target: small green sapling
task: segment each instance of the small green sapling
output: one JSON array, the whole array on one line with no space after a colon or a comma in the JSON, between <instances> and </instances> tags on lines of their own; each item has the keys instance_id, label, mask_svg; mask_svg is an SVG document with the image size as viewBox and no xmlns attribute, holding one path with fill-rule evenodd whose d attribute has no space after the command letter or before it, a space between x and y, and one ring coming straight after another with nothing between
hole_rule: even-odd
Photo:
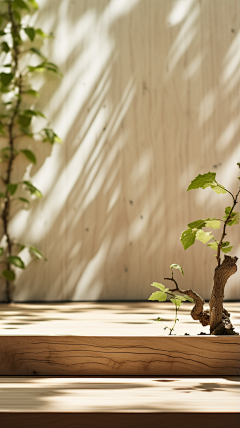
<instances>
[{"instance_id":1,"label":"small green sapling","mask_svg":"<svg viewBox=\"0 0 240 428\"><path fill-rule=\"evenodd\" d=\"M210 325L210 334L220 335L231 334L236 334L230 320L230 314L223 306L224 291L228 278L237 271L237 267L236 263L239 258L227 255L233 248L228 240L225 241L227 227L239 224L240 220L240 213L234 210L237 203L240 192L240 186L235 196L228 190L216 181L216 173L209 172L202 175L200 174L192 181L187 190L211 188L216 194L230 194L232 198L232 204L226 207L224 215L220 218L209 218L196 220L188 224L188 229L182 232L180 239L185 250L194 244L195 239L205 244L216 252L216 256L217 266L214 272L214 283L208 309L204 310L204 300L197 293L190 289L184 290L180 289L176 281L173 277L173 268L178 269L183 273L182 268L176 264L171 264L172 274L172 278L164 278L174 282L175 288L171 289L165 288L164 285L155 282L151 285L161 290L156 292L150 296L149 300L166 301L168 295L173 304L179 307L183 301L189 300L196 303L191 312L192 319L199 321L203 326ZM202 228L220 229L222 224L221 234L219 240L215 237L212 231L206 231ZM221 252L224 253L224 259L221 263ZM175 322L173 327L174 329L177 319L177 310L176 312ZM173 330L168 327L171 335ZM174 294L179 292L181 295ZM240 169L240 163L237 164Z\"/></svg>"}]
</instances>

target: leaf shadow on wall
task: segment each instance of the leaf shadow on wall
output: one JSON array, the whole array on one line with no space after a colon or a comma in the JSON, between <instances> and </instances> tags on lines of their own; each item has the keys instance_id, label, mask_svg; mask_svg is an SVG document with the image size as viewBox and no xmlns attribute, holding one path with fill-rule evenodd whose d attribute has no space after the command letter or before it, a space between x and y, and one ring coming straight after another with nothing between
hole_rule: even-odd
<instances>
[{"instance_id":1,"label":"leaf shadow on wall","mask_svg":"<svg viewBox=\"0 0 240 428\"><path fill-rule=\"evenodd\" d=\"M48 263L30 262L25 272L20 272L14 300L146 300L152 291L150 285L152 281L162 281L164 276L168 276L168 267L173 261L182 265L185 273L183 286L192 287L205 298L209 298L215 261L210 249L197 242L192 250L183 251L178 237L190 221L217 215L226 202L206 190L204 194L185 193L190 182L197 174L217 169L220 182L233 189L236 175L232 171L239 154L239 134L238 121L239 98L235 96L240 80L238 69L239 55L235 48L239 35L240 11L233 0L239 14L229 13L227 1L219 0L217 9L214 2L189 1L185 11L176 13L177 3L141 0L129 2L108 1L68 2L55 0L49 4L44 2L39 20L47 22L56 37L49 56L62 52L57 61L64 74L63 82L44 84L42 101L64 142L62 146L54 147L52 155L43 166L32 171L45 188L43 201L33 205L26 223L19 233L21 238L38 246L48 258ZM240 296L236 283L237 274L231 283L231 295ZM220 24L222 16L226 17L223 30ZM231 240L238 245L234 233Z\"/></svg>"}]
</instances>

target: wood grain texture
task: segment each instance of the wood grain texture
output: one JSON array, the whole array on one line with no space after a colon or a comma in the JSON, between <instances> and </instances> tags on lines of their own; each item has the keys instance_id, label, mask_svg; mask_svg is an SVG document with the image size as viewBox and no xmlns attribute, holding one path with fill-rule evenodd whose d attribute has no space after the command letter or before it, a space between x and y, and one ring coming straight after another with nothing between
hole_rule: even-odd
<instances>
[{"instance_id":1,"label":"wood grain texture","mask_svg":"<svg viewBox=\"0 0 240 428\"><path fill-rule=\"evenodd\" d=\"M91 0L81 1L57 0L39 0L40 10L36 24L55 34L55 40L49 40L43 51L57 63L64 74L63 80L51 78L48 83L43 79L37 84L42 87L43 94L36 108L44 111L64 143L53 148L51 157L46 160L44 156L50 154L50 148L36 148L38 164L31 169L32 182L42 190L44 199L25 210L16 202L12 213L11 230L17 241L36 245L49 258L47 263L31 261L26 249L22 255L28 266L27 270L18 273L18 281L13 293L15 300L146 300L151 292L150 284L169 275L169 265L176 262L183 266L185 275L181 282L182 288L193 288L206 299L210 297L215 263L214 252L197 241L192 250L183 251L179 238L188 223L200 218L222 217L225 207L231 203L231 195L217 195L210 189L186 192L191 180L200 173L216 170L218 180L233 192L237 191L238 168L234 166L240 159L240 129L239 125L240 93L240 4L239 0L176 0ZM225 294L228 299L240 299L240 269L228 283ZM239 229L229 228L228 237L234 247L233 255L240 255ZM16 175L16 181L22 178Z\"/></svg>"},{"instance_id":2,"label":"wood grain texture","mask_svg":"<svg viewBox=\"0 0 240 428\"><path fill-rule=\"evenodd\" d=\"M0 376L16 375L29 376L37 375L44 376L110 376L127 376L131 375L140 376L150 375L154 376L170 374L179 376L190 375L223 376L240 375L240 337L201 337L143 337L139 338L133 337L92 337L62 336L43 336L39 337L25 336L0 336Z\"/></svg>"}]
</instances>

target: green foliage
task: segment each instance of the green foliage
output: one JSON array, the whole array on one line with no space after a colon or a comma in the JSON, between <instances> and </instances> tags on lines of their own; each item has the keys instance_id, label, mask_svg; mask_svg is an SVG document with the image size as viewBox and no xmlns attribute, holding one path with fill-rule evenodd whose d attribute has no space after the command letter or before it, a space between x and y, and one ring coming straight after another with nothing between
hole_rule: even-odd
<instances>
[{"instance_id":1,"label":"green foliage","mask_svg":"<svg viewBox=\"0 0 240 428\"><path fill-rule=\"evenodd\" d=\"M205 188L215 184L215 181L216 173L213 173L209 172L207 173L202 175L200 174L192 181L187 190L188 191L194 189L200 188L205 189Z\"/></svg>"},{"instance_id":2,"label":"green foliage","mask_svg":"<svg viewBox=\"0 0 240 428\"><path fill-rule=\"evenodd\" d=\"M3 269L2 274L6 279L10 281L14 281L15 277L15 273L11 270L6 269L8 270L4 270Z\"/></svg>"},{"instance_id":3,"label":"green foliage","mask_svg":"<svg viewBox=\"0 0 240 428\"><path fill-rule=\"evenodd\" d=\"M29 249L30 252L37 258L41 260L43 260L47 261L47 260L38 249L32 246L30 246Z\"/></svg>"},{"instance_id":4,"label":"green foliage","mask_svg":"<svg viewBox=\"0 0 240 428\"><path fill-rule=\"evenodd\" d=\"M231 212L232 209L229 205L225 210L225 214L222 219L223 221L227 221L227 225L230 226L234 225L239 224L240 218L240 213L238 212ZM228 218L229 216L229 220Z\"/></svg>"},{"instance_id":5,"label":"green foliage","mask_svg":"<svg viewBox=\"0 0 240 428\"><path fill-rule=\"evenodd\" d=\"M27 27L25 28L24 29L24 30L27 35L31 41L34 41L35 35L35 29L31 27Z\"/></svg>"},{"instance_id":6,"label":"green foliage","mask_svg":"<svg viewBox=\"0 0 240 428\"><path fill-rule=\"evenodd\" d=\"M29 204L30 203L28 199L21 197L20 197L17 199L21 201L21 202Z\"/></svg>"},{"instance_id":7,"label":"green foliage","mask_svg":"<svg viewBox=\"0 0 240 428\"><path fill-rule=\"evenodd\" d=\"M17 189L18 185L19 184L8 183L6 187L7 187L8 192L12 195L14 195Z\"/></svg>"},{"instance_id":8,"label":"green foliage","mask_svg":"<svg viewBox=\"0 0 240 428\"><path fill-rule=\"evenodd\" d=\"M11 264L12 264L17 267L23 269L25 269L25 267L24 263L20 257L16 256L9 256L8 258L7 256L7 261Z\"/></svg>"},{"instance_id":9,"label":"green foliage","mask_svg":"<svg viewBox=\"0 0 240 428\"><path fill-rule=\"evenodd\" d=\"M168 296L170 300L175 306L175 318L174 323L172 327L170 327L166 325L164 329L168 329L170 335L173 333L176 323L178 320L177 316L178 310L184 301L188 301L192 303L195 301L192 298L187 295L183 294L184 295L175 294L175 290L174 292L167 288L162 284L157 282L152 282L154 283L150 284L161 291L156 291L152 293L148 299L148 300L153 301L165 302ZM180 265L174 263L170 265L170 267L172 271L172 281L173 279L173 271L172 269L176 269L181 271L182 275L184 275L183 270ZM161 321L161 317L158 317L157 321Z\"/></svg>"},{"instance_id":10,"label":"green foliage","mask_svg":"<svg viewBox=\"0 0 240 428\"><path fill-rule=\"evenodd\" d=\"M185 250L195 243L195 239L199 241L211 248L215 251L221 251L226 254L232 250L233 246L227 245L223 245L223 242L216 240L212 232L206 232L201 229L207 227L214 229L219 229L222 221L224 227L239 224L240 220L240 212L234 212L233 208L236 204L235 200L232 194L226 189L216 181L216 173L209 172L202 175L200 174L192 181L187 190L197 189L200 188L204 189L208 187L212 188L217 194L223 194L228 193L232 196L233 200L233 206L228 206L225 210L225 215L221 219L213 218L202 219L194 221L188 224L188 229L182 232L180 239ZM215 241L213 242L207 243L212 239Z\"/></svg>"},{"instance_id":11,"label":"green foliage","mask_svg":"<svg viewBox=\"0 0 240 428\"><path fill-rule=\"evenodd\" d=\"M4 170L2 177L2 185L4 189L0 194L1 202L1 214L4 233L2 237L8 243L6 247L0 247L1 264L3 265L2 275L6 281L6 290L8 302L10 298L8 281L15 281L15 268L25 269L24 263L19 254L25 246L21 244L16 246L10 235L9 228L9 213L13 200L29 205L34 197L42 199L42 193L29 179L17 183L12 180L14 174L15 158L21 154L29 163L37 164L36 154L30 148L30 140L46 142L51 145L61 141L53 129L45 126L35 135L31 129L32 121L40 118L46 120L45 115L33 106L33 101L41 95L31 85L31 74L39 72L50 72L57 75L61 75L57 65L49 61L43 54L39 48L39 38L44 39L51 37L41 29L30 24L31 20L25 16L35 13L38 9L38 4L36 0L4 0L0 15L0 51L3 60L0 75L0 133L7 141L6 146L1 149L0 161ZM42 260L47 260L37 248L30 246L29 251L33 257ZM39 57L39 63L34 66L27 63L29 55ZM18 143L20 137L26 137L26 148L22 148ZM29 198L19 196L22 189L29 193ZM18 254L12 252L17 246ZM21 60L25 55L25 61Z\"/></svg>"},{"instance_id":12,"label":"green foliage","mask_svg":"<svg viewBox=\"0 0 240 428\"><path fill-rule=\"evenodd\" d=\"M171 264L170 267L172 269L176 269L181 271L182 275L184 275L184 273L182 267L178 264Z\"/></svg>"},{"instance_id":13,"label":"green foliage","mask_svg":"<svg viewBox=\"0 0 240 428\"><path fill-rule=\"evenodd\" d=\"M3 87L4 86L8 86L10 82L11 82L14 76L14 74L12 73L6 73L2 72L1 74L0 72L0 81Z\"/></svg>"},{"instance_id":14,"label":"green foliage","mask_svg":"<svg viewBox=\"0 0 240 428\"><path fill-rule=\"evenodd\" d=\"M148 300L150 300L162 302L167 300L167 294L162 291L157 291L153 293L152 293Z\"/></svg>"},{"instance_id":15,"label":"green foliage","mask_svg":"<svg viewBox=\"0 0 240 428\"><path fill-rule=\"evenodd\" d=\"M34 153L30 150L26 149L22 150L21 151L31 163L36 164L36 157Z\"/></svg>"},{"instance_id":16,"label":"green foliage","mask_svg":"<svg viewBox=\"0 0 240 428\"><path fill-rule=\"evenodd\" d=\"M223 193L227 193L227 190L222 186L218 183L216 181L216 173L213 173L209 172L207 173L202 175L200 174L192 181L187 190L188 191L194 189L202 188L203 189L209 187L213 190L218 194Z\"/></svg>"},{"instance_id":17,"label":"green foliage","mask_svg":"<svg viewBox=\"0 0 240 428\"><path fill-rule=\"evenodd\" d=\"M27 189L30 193L32 195L36 196L38 198L42 198L42 194L40 190L35 187L31 182L27 181L23 181L23 183L26 187Z\"/></svg>"},{"instance_id":18,"label":"green foliage","mask_svg":"<svg viewBox=\"0 0 240 428\"><path fill-rule=\"evenodd\" d=\"M196 236L196 229L190 229L190 228L182 232L180 239L185 250L190 247L190 246L194 244Z\"/></svg>"},{"instance_id":19,"label":"green foliage","mask_svg":"<svg viewBox=\"0 0 240 428\"><path fill-rule=\"evenodd\" d=\"M203 243L204 244L208 243L207 242L213 238L213 234L212 236L211 232L206 232L202 230L198 230L196 233L196 239Z\"/></svg>"}]
</instances>

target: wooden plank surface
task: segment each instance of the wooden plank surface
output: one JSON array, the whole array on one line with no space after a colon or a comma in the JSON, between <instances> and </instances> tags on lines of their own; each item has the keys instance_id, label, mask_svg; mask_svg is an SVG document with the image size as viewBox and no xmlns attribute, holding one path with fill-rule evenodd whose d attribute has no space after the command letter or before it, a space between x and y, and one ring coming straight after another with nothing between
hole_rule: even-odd
<instances>
[{"instance_id":1,"label":"wooden plank surface","mask_svg":"<svg viewBox=\"0 0 240 428\"><path fill-rule=\"evenodd\" d=\"M8 305L4 304L0 304L0 335L29 335L36 336L40 335L95 336L110 336L114 337L121 336L132 336L136 337L147 336L166 336L169 330L164 330L165 326L172 327L174 323L175 315L174 304L165 302L161 303L147 301L145 302L100 302L56 303L37 303L33 304L21 303ZM201 332L209 333L209 327L203 327L199 322L192 319L190 313L193 305L189 303L184 302L178 312L178 321L175 328L175 333L182 335L186 333L193 335L199 334ZM235 325L236 331L240 332L240 302L225 302L224 306L231 314L232 323ZM156 321L158 317L161 317L161 322Z\"/></svg>"},{"instance_id":2,"label":"wooden plank surface","mask_svg":"<svg viewBox=\"0 0 240 428\"><path fill-rule=\"evenodd\" d=\"M169 264L179 262L185 273L180 282L182 288L192 287L205 298L210 298L215 261L214 251L197 241L191 249L184 252L179 238L188 223L200 218L222 217L226 206L231 204L231 195L217 195L210 189L185 192L194 176L210 171L217 172L217 180L233 193L237 191L238 162L240 158L240 129L239 125L240 93L240 51L239 46L240 0L171 1L167 0L50 0L39 0L40 11L35 16L36 24L47 33L53 32L56 38L47 40L42 52L59 66L64 75L63 79L46 79L42 76L34 82L36 89L41 88L42 94L36 105L48 118L52 126L62 139L64 144L54 146L50 157L51 147L37 144L33 147L38 163L31 167L32 182L43 192L43 199L26 209L16 200L11 212L10 232L16 242L35 245L49 260L45 263L32 260L26 248L21 254L28 268L17 272L17 282L12 293L15 300L146 300L152 291L150 284L169 275ZM240 269L226 287L226 299L240 299ZM239 226L230 227L227 236L233 247L232 254L239 257ZM25 170L25 161L19 155L13 182L21 182ZM4 286L0 285L0 301L4 296ZM36 124L36 132L42 127Z\"/></svg>"},{"instance_id":3,"label":"wooden plank surface","mask_svg":"<svg viewBox=\"0 0 240 428\"><path fill-rule=\"evenodd\" d=\"M205 412L221 413L240 412L240 377L213 377L209 378L203 377L171 377L59 377L50 378L42 377L6 377L0 378L0 418L2 412L81 412L96 413L100 412L115 413L129 413L133 412L142 413L195 413Z\"/></svg>"},{"instance_id":4,"label":"wooden plank surface","mask_svg":"<svg viewBox=\"0 0 240 428\"><path fill-rule=\"evenodd\" d=\"M240 375L240 336L197 336L196 331L190 336L163 336L158 328L162 324L155 322L156 312L172 322L174 318L174 305L145 302L141 303L104 303L86 303L54 305L2 305L2 312L0 344L0 375L56 375L82 375L134 375L138 376L147 375ZM186 323L186 314L192 306L187 304L183 308L183 325L179 329L187 328L192 321L189 315ZM224 305L234 313L234 320L239 326L239 319L236 314L240 304L234 303ZM201 326L195 322L195 328L202 330Z\"/></svg>"}]
</instances>

